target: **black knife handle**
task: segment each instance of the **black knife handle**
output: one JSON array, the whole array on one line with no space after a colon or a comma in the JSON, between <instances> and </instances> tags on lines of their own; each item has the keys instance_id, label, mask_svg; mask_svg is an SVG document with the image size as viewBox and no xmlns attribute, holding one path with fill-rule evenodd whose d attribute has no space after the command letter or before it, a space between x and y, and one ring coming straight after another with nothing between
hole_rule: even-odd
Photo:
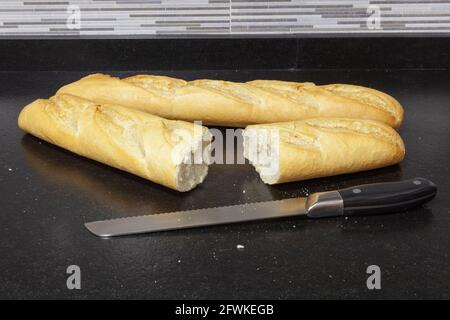
<instances>
[{"instance_id":1,"label":"black knife handle","mask_svg":"<svg viewBox=\"0 0 450 320\"><path fill-rule=\"evenodd\" d=\"M416 178L410 180L395 182L367 184L339 190L314 194L308 197L307 206L308 217L315 218L338 216L353 216L383 214L399 212L407 210L423 204L434 198L437 192L437 188L435 184L428 180L423 178Z\"/></svg>"}]
</instances>

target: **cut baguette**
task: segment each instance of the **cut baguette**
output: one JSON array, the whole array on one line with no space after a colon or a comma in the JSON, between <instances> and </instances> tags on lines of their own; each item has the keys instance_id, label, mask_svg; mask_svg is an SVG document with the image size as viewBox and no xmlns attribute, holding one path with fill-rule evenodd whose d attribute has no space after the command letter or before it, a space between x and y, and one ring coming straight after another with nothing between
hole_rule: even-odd
<instances>
[{"instance_id":1,"label":"cut baguette","mask_svg":"<svg viewBox=\"0 0 450 320\"><path fill-rule=\"evenodd\" d=\"M367 120L328 118L318 118L300 121L248 126L244 131L244 155L256 169L265 183L274 184L356 172L384 167L398 163L403 160L405 153L403 141L397 132L392 128L379 122Z\"/></svg>"},{"instance_id":2,"label":"cut baguette","mask_svg":"<svg viewBox=\"0 0 450 320\"><path fill-rule=\"evenodd\" d=\"M212 136L206 128L189 122L168 120L139 111L115 105L97 105L90 101L74 96L65 94L56 96L47 100L41 99L34 102L24 108L19 115L18 124L21 129L46 141L78 154L139 176L154 182L179 191L189 191L202 182L207 175L209 159L209 151L203 149L209 149Z\"/></svg>"}]
</instances>

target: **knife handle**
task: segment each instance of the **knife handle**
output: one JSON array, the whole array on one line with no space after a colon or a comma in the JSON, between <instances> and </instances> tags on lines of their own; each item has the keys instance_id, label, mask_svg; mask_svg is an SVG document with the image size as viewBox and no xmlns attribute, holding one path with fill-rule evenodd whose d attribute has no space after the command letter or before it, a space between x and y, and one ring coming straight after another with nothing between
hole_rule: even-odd
<instances>
[{"instance_id":1,"label":"knife handle","mask_svg":"<svg viewBox=\"0 0 450 320\"><path fill-rule=\"evenodd\" d=\"M407 210L423 204L434 198L437 192L437 188L435 184L428 180L423 178L416 178L410 180L395 182L367 184L339 190L335 191L316 193L308 197L306 207L308 217L312 218L316 218L340 216L355 216L381 214L393 213Z\"/></svg>"}]
</instances>

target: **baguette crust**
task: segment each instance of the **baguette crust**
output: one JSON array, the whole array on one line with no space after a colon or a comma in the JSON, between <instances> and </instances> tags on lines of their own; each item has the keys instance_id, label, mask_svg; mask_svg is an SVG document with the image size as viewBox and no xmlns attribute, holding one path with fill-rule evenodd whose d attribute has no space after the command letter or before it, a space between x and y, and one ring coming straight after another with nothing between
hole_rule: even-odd
<instances>
[{"instance_id":1,"label":"baguette crust","mask_svg":"<svg viewBox=\"0 0 450 320\"><path fill-rule=\"evenodd\" d=\"M248 126L244 131L244 156L255 166L264 182L270 184L274 184L356 172L384 167L398 163L404 159L405 151L403 141L397 132L392 128L379 122L368 120L318 118L300 121ZM274 128L279 138L275 140L258 141L256 145L251 145L251 133ZM270 154L277 154L275 170L264 171L264 166L261 166L261 150ZM278 149L273 145L273 141L279 141ZM257 150L257 156L250 150Z\"/></svg>"},{"instance_id":2,"label":"baguette crust","mask_svg":"<svg viewBox=\"0 0 450 320\"><path fill-rule=\"evenodd\" d=\"M186 81L164 76L142 75L121 79L101 74L95 74L63 87L57 92L79 96L101 104L116 104L137 109L166 118L190 121L200 120L209 125L232 126L241 127L251 124L268 123L297 120L319 117L344 117L377 120L396 128L400 127L403 117L403 109L396 100L385 94L375 90L357 86L341 85L317 86L312 83L304 83L264 80L258 80L242 83L214 80L204 80Z\"/></svg>"},{"instance_id":3,"label":"baguette crust","mask_svg":"<svg viewBox=\"0 0 450 320\"><path fill-rule=\"evenodd\" d=\"M315 114L304 118L325 117L323 118L339 117L374 120L385 123L395 128L400 128L404 115L404 111L399 102L392 97L380 91L360 86L341 84L336 84L317 86L311 83L301 83L277 81L265 80L255 80L247 83L270 90L276 90L282 94L286 95L293 99L309 101L316 107Z\"/></svg>"},{"instance_id":4,"label":"baguette crust","mask_svg":"<svg viewBox=\"0 0 450 320\"><path fill-rule=\"evenodd\" d=\"M78 154L101 162L179 191L188 191L203 181L207 173L207 164L193 164L184 162L191 154L192 150L205 147L211 140L211 136L208 130L204 127L181 121L168 120L139 111L115 105L97 105L90 101L71 95L59 95L47 100L39 99L24 108L19 115L18 124L21 129L42 139Z\"/></svg>"}]
</instances>

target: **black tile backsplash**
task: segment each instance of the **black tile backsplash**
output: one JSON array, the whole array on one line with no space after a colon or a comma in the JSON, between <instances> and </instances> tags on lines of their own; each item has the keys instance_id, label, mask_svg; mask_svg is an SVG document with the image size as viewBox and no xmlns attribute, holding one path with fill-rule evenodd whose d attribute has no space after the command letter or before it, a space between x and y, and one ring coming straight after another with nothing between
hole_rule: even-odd
<instances>
[{"instance_id":1,"label":"black tile backsplash","mask_svg":"<svg viewBox=\"0 0 450 320\"><path fill-rule=\"evenodd\" d=\"M388 68L409 69L435 69L450 68L450 37L362 38L301 38L233 38L211 39L63 39L44 40L22 39L0 41L0 70L86 70L90 71L101 70L154 70L271 69L382 69Z\"/></svg>"}]
</instances>

